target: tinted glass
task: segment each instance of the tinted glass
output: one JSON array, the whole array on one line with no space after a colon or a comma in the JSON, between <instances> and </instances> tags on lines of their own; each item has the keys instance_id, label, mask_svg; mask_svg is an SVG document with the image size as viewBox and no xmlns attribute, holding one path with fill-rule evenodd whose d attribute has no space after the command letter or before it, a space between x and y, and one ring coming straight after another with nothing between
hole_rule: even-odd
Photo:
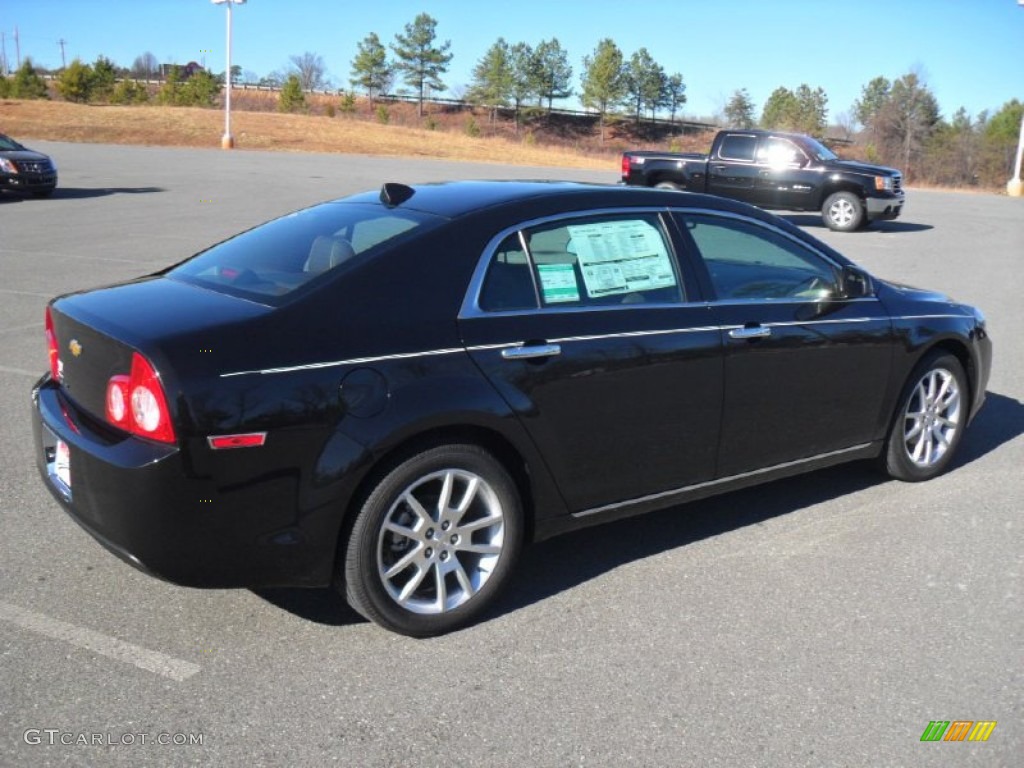
<instances>
[{"instance_id":1,"label":"tinted glass","mask_svg":"<svg viewBox=\"0 0 1024 768\"><path fill-rule=\"evenodd\" d=\"M168 272L169 277L269 303L275 303L318 278L369 257L382 248L399 243L439 224L441 220L423 213L383 208L377 205L345 204L324 204L288 215L236 236L197 255Z\"/></svg>"},{"instance_id":2,"label":"tinted glass","mask_svg":"<svg viewBox=\"0 0 1024 768\"><path fill-rule=\"evenodd\" d=\"M682 299L682 291L669 243L657 214L609 216L574 219L538 227L524 232L542 305L547 307L608 305L677 302Z\"/></svg>"},{"instance_id":3,"label":"tinted glass","mask_svg":"<svg viewBox=\"0 0 1024 768\"><path fill-rule=\"evenodd\" d=\"M749 222L721 217L685 215L686 228L695 241L712 280L718 299L745 299L768 300L803 299L812 300L835 294L836 270L821 257L778 232Z\"/></svg>"},{"instance_id":4,"label":"tinted glass","mask_svg":"<svg viewBox=\"0 0 1024 768\"><path fill-rule=\"evenodd\" d=\"M521 245L519 234L515 233L506 238L496 250L484 280L480 295L480 308L489 311L532 309L537 307L537 299L530 267L527 257Z\"/></svg>"},{"instance_id":5,"label":"tinted glass","mask_svg":"<svg viewBox=\"0 0 1024 768\"><path fill-rule=\"evenodd\" d=\"M757 140L756 136L736 135L727 135L723 140L719 149L719 157L726 159L752 161L754 157Z\"/></svg>"}]
</instances>

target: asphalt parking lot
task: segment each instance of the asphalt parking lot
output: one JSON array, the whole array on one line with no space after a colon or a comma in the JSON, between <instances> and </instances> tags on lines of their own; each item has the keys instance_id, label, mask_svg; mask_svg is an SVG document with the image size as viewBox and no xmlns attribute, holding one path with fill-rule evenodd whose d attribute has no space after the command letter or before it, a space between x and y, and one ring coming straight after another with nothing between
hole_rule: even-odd
<instances>
[{"instance_id":1,"label":"asphalt parking lot","mask_svg":"<svg viewBox=\"0 0 1024 768\"><path fill-rule=\"evenodd\" d=\"M1024 201L989 195L909 190L905 218L851 236L828 233L814 215L789 216L881 277L940 289L985 310L996 352L987 405L968 432L954 470L927 485L889 482L859 464L838 468L550 540L528 551L513 587L489 621L445 637L420 642L389 634L359 619L327 590L203 591L175 587L139 574L102 550L64 514L39 482L31 450L28 390L47 365L42 323L45 300L56 294L145 274L251 225L307 204L396 181L413 182L456 178L551 177L615 182L617 168L607 174L346 156L257 153L29 142L57 160L62 185L50 200L0 199L0 765L703 766L1017 766L1024 751L1024 616L1022 575L1024 483L1024 277ZM922 743L922 732L932 720L997 721L987 743Z\"/></svg>"}]
</instances>

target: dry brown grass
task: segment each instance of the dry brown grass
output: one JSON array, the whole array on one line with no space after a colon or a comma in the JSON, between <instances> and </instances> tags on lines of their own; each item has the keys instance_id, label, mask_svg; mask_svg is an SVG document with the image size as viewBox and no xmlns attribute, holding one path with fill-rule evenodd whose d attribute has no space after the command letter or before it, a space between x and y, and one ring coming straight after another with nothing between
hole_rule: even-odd
<instances>
[{"instance_id":1,"label":"dry brown grass","mask_svg":"<svg viewBox=\"0 0 1024 768\"><path fill-rule=\"evenodd\" d=\"M238 149L326 152L418 157L524 165L566 167L607 170L616 160L611 153L546 147L532 144L526 136L520 139L499 136L473 137L454 130L433 130L395 125L387 125L342 116L300 115L232 110L232 131ZM56 101L1 100L0 105L0 132L19 137L78 142L201 147L219 147L225 119L222 110L155 106L95 106Z\"/></svg>"}]
</instances>

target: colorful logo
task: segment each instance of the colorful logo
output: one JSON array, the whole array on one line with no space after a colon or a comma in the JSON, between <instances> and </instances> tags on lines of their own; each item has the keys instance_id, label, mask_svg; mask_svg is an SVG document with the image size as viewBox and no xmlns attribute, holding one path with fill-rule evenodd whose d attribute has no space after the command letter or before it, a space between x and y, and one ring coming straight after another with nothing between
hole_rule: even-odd
<instances>
[{"instance_id":1,"label":"colorful logo","mask_svg":"<svg viewBox=\"0 0 1024 768\"><path fill-rule=\"evenodd\" d=\"M987 741L998 722L996 721L930 721L919 741L935 742L940 741L955 742L970 741Z\"/></svg>"}]
</instances>

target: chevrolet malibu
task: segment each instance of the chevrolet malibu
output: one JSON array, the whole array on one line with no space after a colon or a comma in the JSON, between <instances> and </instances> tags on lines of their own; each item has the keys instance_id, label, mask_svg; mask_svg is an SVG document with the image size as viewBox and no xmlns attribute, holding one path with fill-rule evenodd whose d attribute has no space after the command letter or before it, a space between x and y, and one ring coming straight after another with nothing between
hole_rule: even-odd
<instances>
[{"instance_id":1,"label":"chevrolet malibu","mask_svg":"<svg viewBox=\"0 0 1024 768\"><path fill-rule=\"evenodd\" d=\"M36 459L44 483L77 523L117 556L154 576L193 587L337 586L355 610L390 630L417 637L444 633L480 617L507 583L524 544L573 529L852 460L874 460L887 475L906 481L928 480L947 469L985 395L992 351L982 313L939 294L878 280L819 241L771 214L719 198L649 189L547 182L460 182L412 187L398 184L302 210L238 235L168 269L127 283L55 298L44 315L51 370L32 389Z\"/></svg>"}]
</instances>

